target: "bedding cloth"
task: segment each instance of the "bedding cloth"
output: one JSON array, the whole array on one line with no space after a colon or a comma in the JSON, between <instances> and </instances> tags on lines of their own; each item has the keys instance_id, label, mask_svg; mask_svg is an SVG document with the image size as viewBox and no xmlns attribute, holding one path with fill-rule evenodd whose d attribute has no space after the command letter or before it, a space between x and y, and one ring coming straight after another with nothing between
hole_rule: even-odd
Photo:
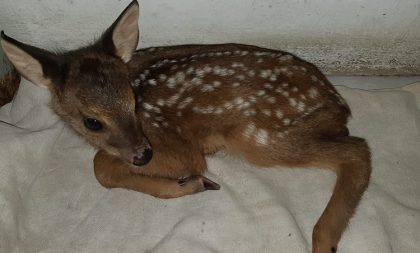
<instances>
[{"instance_id":1,"label":"bedding cloth","mask_svg":"<svg viewBox=\"0 0 420 253\"><path fill-rule=\"evenodd\" d=\"M63 123L48 106L49 98L48 91L23 80L14 101L0 108L0 253L29 252L55 253L60 252L133 252L164 253L168 252L221 253L310 252L312 229L330 197L336 178L333 172L317 169L257 168L239 159L220 153L208 157L208 177L221 185L221 191L209 191L176 199L162 200L137 192L120 189L105 189L98 184L93 173L93 159L95 150ZM369 91L340 87L339 91L346 99L352 109L353 116L348 124L352 135L366 138L372 150L373 171L370 185L340 242L338 252L349 253L396 252L400 253L420 252L420 107L420 82L401 89L375 90Z\"/></svg>"}]
</instances>

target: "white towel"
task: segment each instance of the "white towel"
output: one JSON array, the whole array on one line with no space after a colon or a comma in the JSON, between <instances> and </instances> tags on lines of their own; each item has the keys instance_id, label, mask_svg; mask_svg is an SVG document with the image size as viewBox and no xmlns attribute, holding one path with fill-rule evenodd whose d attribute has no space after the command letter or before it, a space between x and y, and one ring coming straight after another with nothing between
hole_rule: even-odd
<instances>
[{"instance_id":1,"label":"white towel","mask_svg":"<svg viewBox=\"0 0 420 253\"><path fill-rule=\"evenodd\" d=\"M330 197L336 176L330 171L314 169L256 168L238 159L218 154L208 158L209 170L207 176L222 185L221 191L211 191L172 200L160 200L144 194L122 189L107 190L98 184L93 173L93 158L95 151L63 123L48 107L49 95L47 90L35 86L24 80L14 101L0 109L0 253L19 252L93 252L204 253L208 252L221 253L310 252L312 229ZM367 91L344 88L339 89L354 112L349 127L352 134L366 138L371 146L373 155L373 171L371 183L354 217L340 242L338 252L345 253L399 252L403 253L420 252L420 115L415 96L420 97L420 83L405 89Z\"/></svg>"}]
</instances>

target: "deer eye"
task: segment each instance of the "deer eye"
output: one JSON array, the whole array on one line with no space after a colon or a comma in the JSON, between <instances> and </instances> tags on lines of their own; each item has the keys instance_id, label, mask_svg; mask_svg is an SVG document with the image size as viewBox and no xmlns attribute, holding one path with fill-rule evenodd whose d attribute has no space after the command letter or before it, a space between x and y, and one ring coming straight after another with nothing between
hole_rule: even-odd
<instances>
[{"instance_id":1,"label":"deer eye","mask_svg":"<svg viewBox=\"0 0 420 253\"><path fill-rule=\"evenodd\" d=\"M84 124L86 128L93 131L97 131L101 129L102 129L102 123L99 121L95 119L91 118L88 118L84 119Z\"/></svg>"}]
</instances>

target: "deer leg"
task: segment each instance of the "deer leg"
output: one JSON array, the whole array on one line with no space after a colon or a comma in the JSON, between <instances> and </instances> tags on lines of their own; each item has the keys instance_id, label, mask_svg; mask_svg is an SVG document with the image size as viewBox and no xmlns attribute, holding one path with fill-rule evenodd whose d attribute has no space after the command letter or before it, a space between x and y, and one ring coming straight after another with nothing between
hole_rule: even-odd
<instances>
[{"instance_id":1,"label":"deer leg","mask_svg":"<svg viewBox=\"0 0 420 253\"><path fill-rule=\"evenodd\" d=\"M102 150L96 154L94 161L94 167L95 175L99 183L106 188L124 188L148 194L158 198L174 198L197 193L209 190L216 190L221 189L219 185L203 176L199 175L179 179L172 179L160 177L155 177L138 174L131 171L129 166L118 158L109 154Z\"/></svg>"},{"instance_id":2,"label":"deer leg","mask_svg":"<svg viewBox=\"0 0 420 253\"><path fill-rule=\"evenodd\" d=\"M263 166L285 165L291 167L313 167L330 169L337 173L337 181L331 198L328 204L313 230L313 253L329 253L336 252L338 243L351 217L355 211L362 196L368 185L371 173L370 152L365 140L355 137L339 135L335 137L314 139L308 136L299 138L295 138L264 146L257 146L252 143L238 142L228 147L231 151L238 153L252 163Z\"/></svg>"},{"instance_id":3,"label":"deer leg","mask_svg":"<svg viewBox=\"0 0 420 253\"><path fill-rule=\"evenodd\" d=\"M371 171L370 152L366 142L362 139L354 137L339 138L336 142L325 142L317 144L318 153L315 164L321 167L327 167L333 170L337 173L337 181L332 196L323 213L314 227L312 240L313 244L313 253L331 253L337 251L337 245L351 217L354 213L362 196L368 185L370 177Z\"/></svg>"}]
</instances>

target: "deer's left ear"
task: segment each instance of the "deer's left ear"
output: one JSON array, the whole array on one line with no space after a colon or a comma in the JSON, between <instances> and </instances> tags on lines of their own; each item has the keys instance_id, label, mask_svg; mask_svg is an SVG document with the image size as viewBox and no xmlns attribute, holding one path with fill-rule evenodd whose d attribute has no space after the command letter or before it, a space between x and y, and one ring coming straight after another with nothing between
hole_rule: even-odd
<instances>
[{"instance_id":1,"label":"deer's left ear","mask_svg":"<svg viewBox=\"0 0 420 253\"><path fill-rule=\"evenodd\" d=\"M136 0L133 0L130 4L120 15L117 19L106 31L102 37L98 42L99 45L108 52L122 59L126 63L130 61L133 54L136 50L139 38L138 20L139 16L139 6Z\"/></svg>"}]
</instances>

